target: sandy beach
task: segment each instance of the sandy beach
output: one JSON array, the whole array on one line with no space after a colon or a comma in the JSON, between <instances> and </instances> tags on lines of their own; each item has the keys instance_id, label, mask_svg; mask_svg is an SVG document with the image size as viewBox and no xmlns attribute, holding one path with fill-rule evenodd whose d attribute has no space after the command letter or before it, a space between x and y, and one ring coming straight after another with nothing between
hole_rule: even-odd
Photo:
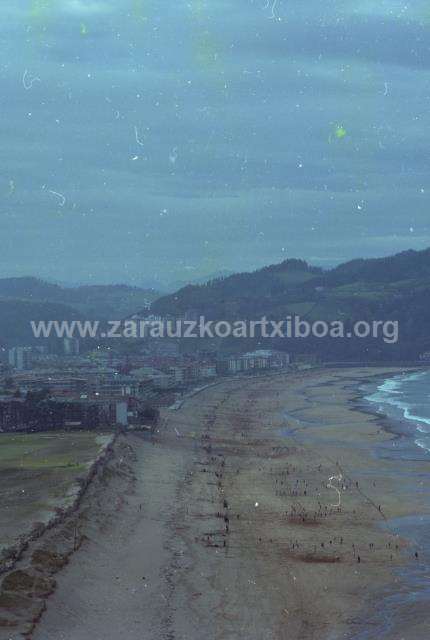
<instances>
[{"instance_id":1,"label":"sandy beach","mask_svg":"<svg viewBox=\"0 0 430 640\"><path fill-rule=\"evenodd\" d=\"M140 433L118 438L114 458L91 486L73 523L30 546L18 569L45 583L34 604L35 583L26 590L11 579L0 592L0 639L16 640L25 634L35 640L200 640L203 636L211 640L335 640L368 637L368 622L379 608L383 594L402 589L399 571L409 563L420 562L420 550L412 541L398 537L390 524L392 518L428 513L428 486L417 492L404 475L414 472L414 461L406 462L400 474L397 461L375 455L376 447L390 445L395 438L377 417L360 409L356 401L358 385L373 376L395 374L399 370L363 369L316 370L293 374L225 380L185 400L179 410L165 410L159 429L152 441ZM383 637L408 640L428 639L427 607L418 602L405 616L403 628ZM41 549L50 554L50 562L34 562ZM53 564L53 554L67 559ZM72 528L75 540L70 550Z\"/></svg>"}]
</instances>

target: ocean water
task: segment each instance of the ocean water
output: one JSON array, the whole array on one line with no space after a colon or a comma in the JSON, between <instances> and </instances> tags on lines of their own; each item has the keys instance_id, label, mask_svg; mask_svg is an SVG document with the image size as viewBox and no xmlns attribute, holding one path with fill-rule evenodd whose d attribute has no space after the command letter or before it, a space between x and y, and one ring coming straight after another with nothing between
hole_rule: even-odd
<instances>
[{"instance_id":1,"label":"ocean water","mask_svg":"<svg viewBox=\"0 0 430 640\"><path fill-rule=\"evenodd\" d=\"M379 456L394 458L398 461L398 474L404 474L405 483L410 482L418 492L423 480L428 487L429 465L422 462L430 462L430 370L396 376L377 383L366 384L361 389L365 405L370 409L388 418L390 431L394 432L398 437L378 447L375 453ZM410 605L421 605L421 615L430 609L430 517L427 513L417 513L406 517L394 518L383 525L392 532L409 541L412 550L419 550L419 562L412 560L396 572L398 580L397 586L381 596L379 601L374 602L375 613L364 623L360 631L347 635L348 640L422 640L422 635L417 636L412 623L410 631L404 632L404 621L408 618ZM415 475L409 471L404 471L402 460L416 460L421 462L416 468ZM430 638L430 632L423 637Z\"/></svg>"},{"instance_id":2,"label":"ocean water","mask_svg":"<svg viewBox=\"0 0 430 640\"><path fill-rule=\"evenodd\" d=\"M378 384L376 388L370 385L366 388L365 400L371 404L373 408L389 417L401 422L403 435L411 437L415 445L422 450L425 454L430 456L430 370L400 375L386 380Z\"/></svg>"}]
</instances>

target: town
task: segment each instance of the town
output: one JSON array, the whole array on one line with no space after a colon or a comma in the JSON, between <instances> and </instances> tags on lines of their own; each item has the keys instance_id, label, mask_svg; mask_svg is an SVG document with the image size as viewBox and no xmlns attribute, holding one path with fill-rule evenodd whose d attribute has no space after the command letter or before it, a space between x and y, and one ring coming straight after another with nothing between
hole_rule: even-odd
<instances>
[{"instance_id":1,"label":"town","mask_svg":"<svg viewBox=\"0 0 430 640\"><path fill-rule=\"evenodd\" d=\"M99 345L93 350L82 351L80 341L75 338L65 338L57 342L54 349L44 346L18 346L2 351L0 402L0 432L31 431L43 431L59 429L153 428L157 421L160 407L174 405L185 393L211 383L224 376L241 375L257 375L270 371L284 370L293 367L289 353L263 349L231 355L220 355L210 352L195 352L191 354L181 354L178 342L163 340L152 340L125 354L121 349Z\"/></svg>"}]
</instances>

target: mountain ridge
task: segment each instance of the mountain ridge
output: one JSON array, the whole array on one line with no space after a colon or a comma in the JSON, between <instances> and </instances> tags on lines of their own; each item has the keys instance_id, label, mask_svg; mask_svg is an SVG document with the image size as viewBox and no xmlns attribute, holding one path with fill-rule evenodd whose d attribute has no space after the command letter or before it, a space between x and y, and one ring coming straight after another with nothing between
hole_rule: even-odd
<instances>
[{"instance_id":1,"label":"mountain ridge","mask_svg":"<svg viewBox=\"0 0 430 640\"><path fill-rule=\"evenodd\" d=\"M322 357L389 358L417 357L430 346L430 247L421 251L407 250L388 257L352 260L327 270L309 265L305 260L291 259L251 272L238 274L212 281L204 285L190 285L170 295L161 297L153 303L153 312L161 315L186 316L191 314L213 320L257 319L265 316L270 319L280 320L290 316L299 316L312 322L320 320L328 322L341 320L349 326L359 321L398 321L401 334L397 345L388 345L369 340L295 340L274 343L278 347L299 351L307 350L319 353ZM224 345L231 346L227 340Z\"/></svg>"}]
</instances>

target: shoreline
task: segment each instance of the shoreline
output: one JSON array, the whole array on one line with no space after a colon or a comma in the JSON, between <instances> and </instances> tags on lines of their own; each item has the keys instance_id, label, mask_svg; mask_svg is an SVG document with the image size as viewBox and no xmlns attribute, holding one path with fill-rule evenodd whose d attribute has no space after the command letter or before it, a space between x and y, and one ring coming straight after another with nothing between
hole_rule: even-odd
<instances>
[{"instance_id":1,"label":"shoreline","mask_svg":"<svg viewBox=\"0 0 430 640\"><path fill-rule=\"evenodd\" d=\"M113 502L112 483L117 481L114 473L103 491L103 510L90 500L81 527L86 540L70 562L56 577L58 584L31 638L35 640L87 640L89 634L109 640L125 635L131 640L140 640L145 632L151 640L170 637L200 640L202 627L210 640L333 640L365 638L367 618L377 614L378 597L388 588L398 586L397 570L402 569L413 556L413 548L399 536L378 526L387 519L406 515L421 507L417 496L407 494L392 460L376 460L371 454L375 444L388 442L394 437L380 428L376 418L356 408L350 384L361 385L375 371L364 368L309 371L267 378L227 380L186 399L181 407L164 411L162 425L151 441L132 433L123 440L132 450L133 489L126 493L119 512L106 515L106 504ZM413 640L428 638L420 627L425 612L416 610ZM379 375L395 375L399 369L383 368ZM282 434L294 423L294 434Z\"/></svg>"},{"instance_id":2,"label":"shoreline","mask_svg":"<svg viewBox=\"0 0 430 640\"><path fill-rule=\"evenodd\" d=\"M369 628L357 633L349 632L344 636L351 640L373 640L376 633L382 638L391 638L391 631L395 632L392 611L394 600L397 606L410 605L408 588L418 589L423 600L430 603L430 592L421 575L427 575L430 568L430 545L422 543L423 537L421 533L421 543L417 541L411 526L414 528L427 525L427 531L430 524L428 508L413 515L385 518L382 528L403 540L407 548L418 548L423 559L422 550L426 552L426 559L420 561L420 567L418 571L416 559L409 557L395 570L395 585L390 585L376 591L369 600L376 597L381 607L374 616ZM425 464L430 461L419 455L420 450L413 437L404 429L408 422L407 418L396 418L381 411L376 404L372 409L372 402L366 399L364 385L376 384L392 378L396 378L403 373L407 375L416 373L415 368L406 372L401 370L369 375L359 380L345 381L343 387L352 394L348 401L356 412L367 415L388 437L385 442L376 444L374 454L376 458L383 458L377 448L386 446L388 442L405 441L407 447L417 451L418 458L412 462ZM305 420L301 420L304 432L316 424ZM294 437L300 428L296 425L294 429L287 431L286 435ZM285 412L286 418L299 422L298 416L292 416ZM386 613L386 624L382 625L379 618ZM361 617L366 620L368 613L364 608ZM407 637L413 640L421 636L413 635ZM306 435L300 439L301 444L305 441ZM336 386L336 381L332 381L330 385ZM398 575L402 584L398 585ZM407 631L402 627L402 634Z\"/></svg>"},{"instance_id":3,"label":"shoreline","mask_svg":"<svg viewBox=\"0 0 430 640\"><path fill-rule=\"evenodd\" d=\"M353 640L372 640L376 632L380 638L390 637L385 634L395 632L397 624L402 629L398 631L406 634L407 628L402 620L396 619L396 609L413 605L415 599L423 601L430 605L430 589L427 583L427 577L430 571L430 543L427 534L419 532L422 526L430 531L430 516L427 509L409 516L389 519L386 526L408 541L409 545L414 546L419 550L421 560L419 569L415 562L410 559L404 566L398 568L396 572L400 579L401 584L395 589L389 588L379 596L379 608L377 617L373 620L371 629L356 636ZM401 445L405 440L404 450L416 450L417 458L413 460L418 464L428 465L430 461L423 458L420 446L416 443L415 434L408 433L409 420L405 417L396 417L384 412L376 403L366 398L364 394L369 392L362 389L361 393L357 394L353 401L360 411L374 416L378 425L396 441ZM384 376L377 376L362 383L376 385L392 378ZM381 618L385 619L385 628L380 622ZM402 460L402 449L397 459ZM375 451L375 455L381 456L379 452ZM410 370L410 374L416 373ZM413 596L411 601L411 592Z\"/></svg>"}]
</instances>

